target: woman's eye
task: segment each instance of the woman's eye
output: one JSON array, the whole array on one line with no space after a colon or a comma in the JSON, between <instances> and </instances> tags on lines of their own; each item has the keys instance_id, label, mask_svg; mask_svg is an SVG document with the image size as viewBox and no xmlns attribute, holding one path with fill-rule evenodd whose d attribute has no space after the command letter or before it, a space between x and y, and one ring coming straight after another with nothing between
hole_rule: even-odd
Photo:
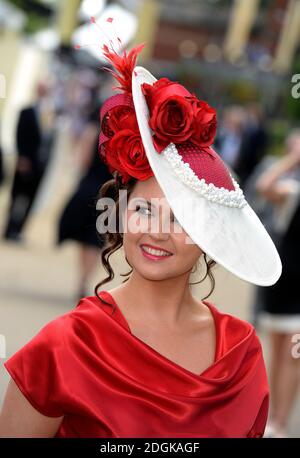
<instances>
[{"instance_id":1,"label":"woman's eye","mask_svg":"<svg viewBox=\"0 0 300 458\"><path fill-rule=\"evenodd\" d=\"M139 205L137 205L135 209L135 211L136 211L143 215L150 216L151 214L151 212L148 207L143 207ZM177 218L173 215L172 216L172 222L176 224L179 224L179 222ZM145 213L148 212L150 213Z\"/></svg>"},{"instance_id":2,"label":"woman's eye","mask_svg":"<svg viewBox=\"0 0 300 458\"><path fill-rule=\"evenodd\" d=\"M151 213L149 209L145 207L142 207L138 205L137 207L136 205L136 211L140 213L145 214L145 213L143 212L148 211Z\"/></svg>"}]
</instances>

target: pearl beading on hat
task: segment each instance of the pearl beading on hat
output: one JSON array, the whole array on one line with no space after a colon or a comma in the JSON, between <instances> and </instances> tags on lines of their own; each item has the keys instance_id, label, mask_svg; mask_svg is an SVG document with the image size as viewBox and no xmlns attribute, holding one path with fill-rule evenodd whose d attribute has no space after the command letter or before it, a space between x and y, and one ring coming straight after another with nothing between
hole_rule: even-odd
<instances>
[{"instance_id":1,"label":"pearl beading on hat","mask_svg":"<svg viewBox=\"0 0 300 458\"><path fill-rule=\"evenodd\" d=\"M235 189L236 190L228 190L223 187L219 188L212 183L206 183L205 178L199 179L192 169L189 164L184 162L176 147L172 142L163 151L162 153L172 167L179 179L202 196L211 201L225 206L241 208L248 204L239 185L230 173Z\"/></svg>"}]
</instances>

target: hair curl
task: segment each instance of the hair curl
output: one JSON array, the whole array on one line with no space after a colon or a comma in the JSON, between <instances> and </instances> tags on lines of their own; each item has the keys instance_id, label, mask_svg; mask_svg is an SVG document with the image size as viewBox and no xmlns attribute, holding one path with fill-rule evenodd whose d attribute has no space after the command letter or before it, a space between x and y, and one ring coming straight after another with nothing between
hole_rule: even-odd
<instances>
[{"instance_id":1,"label":"hair curl","mask_svg":"<svg viewBox=\"0 0 300 458\"><path fill-rule=\"evenodd\" d=\"M100 287L114 279L115 275L110 263L110 256L123 246L123 237L120 232L119 209L120 204L119 197L119 190L127 190L127 197L129 198L138 179L131 178L126 185L122 183L120 175L117 174L114 178L108 181L101 186L97 198L112 197L116 204L108 215L105 223L109 225L109 221L107 219L116 221L117 232L107 232L104 236L105 245L101 253L101 261L108 275L108 276L95 285L94 291L99 300L111 305L99 297L98 291ZM207 261L206 254L204 252L204 259L206 267L206 272L203 278L197 282L189 283L189 285L193 285L201 283L205 280L208 275L211 285L210 293L201 300L203 300L209 297L215 289L215 279L211 269L216 263L213 259ZM128 272L120 275L124 277L128 277L121 282L124 283L128 280L131 273L132 273L132 269ZM195 271L191 272L193 273L197 270L199 261L197 261ZM126 256L125 255L126 262L130 265Z\"/></svg>"}]
</instances>

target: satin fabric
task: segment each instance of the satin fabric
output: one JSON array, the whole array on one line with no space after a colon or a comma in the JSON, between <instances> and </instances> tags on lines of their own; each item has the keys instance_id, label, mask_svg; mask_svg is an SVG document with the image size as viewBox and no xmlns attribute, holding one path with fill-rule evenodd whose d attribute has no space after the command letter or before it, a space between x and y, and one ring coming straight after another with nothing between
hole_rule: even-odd
<instances>
[{"instance_id":1,"label":"satin fabric","mask_svg":"<svg viewBox=\"0 0 300 458\"><path fill-rule=\"evenodd\" d=\"M220 312L211 302L203 301L213 314L216 330L216 351L214 363L198 376L167 358L132 334L124 316L109 291L101 291L100 296L113 306L107 305L95 296L82 298L76 308L51 321L30 341L10 358L4 365L30 403L42 414L53 417L65 416L55 437L101 437L105 438L122 437L218 437L262 437L268 415L269 391L261 345L252 325L233 316Z\"/></svg>"}]
</instances>

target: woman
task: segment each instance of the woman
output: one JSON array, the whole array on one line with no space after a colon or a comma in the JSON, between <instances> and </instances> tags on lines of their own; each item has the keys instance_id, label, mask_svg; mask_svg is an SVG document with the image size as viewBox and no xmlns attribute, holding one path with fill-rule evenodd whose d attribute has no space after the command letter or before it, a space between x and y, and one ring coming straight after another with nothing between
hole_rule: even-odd
<instances>
[{"instance_id":1,"label":"woman","mask_svg":"<svg viewBox=\"0 0 300 458\"><path fill-rule=\"evenodd\" d=\"M102 253L102 261L109 275L95 287L95 296L83 298L75 309L49 323L24 347L4 364L11 377L0 420L0 436L77 437L262 437L268 413L269 393L261 345L252 325L235 317L220 312L211 302L196 299L190 292L189 276L203 254L209 276L215 260L240 277L253 282L266 285L276 282L281 272L280 260L273 243L262 225L245 200L241 191L223 162L211 147L216 129L215 111L203 101L199 101L183 87L164 78L157 81L144 68L134 66L140 46L121 57L104 45L103 54L114 66L122 92L110 97L101 109L100 152L114 174L114 179L102 187L100 197L105 200L108 194L114 195L114 201L100 200L99 207L109 206L97 222L98 231L103 233L108 225L108 244ZM98 291L101 286L113 278L114 273L109 261L110 256L122 246L132 271L128 280L112 290ZM207 253L212 259L207 263Z\"/></svg>"},{"instance_id":2,"label":"woman","mask_svg":"<svg viewBox=\"0 0 300 458\"><path fill-rule=\"evenodd\" d=\"M283 212L286 219L284 232L277 245L283 264L283 272L278 282L274 285L262 291L263 309L259 316L259 321L269 332L271 347L270 381L271 391L271 411L266 432L267 436L282 438L288 436L287 429L290 416L299 388L299 368L300 360L298 355L293 352L293 348L297 342L297 338L300 334L300 303L297 286L300 280L299 267L300 245L300 185L299 178L300 156L300 134L297 130L289 136L287 145L288 151L286 155L277 162L258 179L257 188L262 195L276 206L278 212ZM293 172L298 179L286 179L285 175L289 174L291 178Z\"/></svg>"}]
</instances>

